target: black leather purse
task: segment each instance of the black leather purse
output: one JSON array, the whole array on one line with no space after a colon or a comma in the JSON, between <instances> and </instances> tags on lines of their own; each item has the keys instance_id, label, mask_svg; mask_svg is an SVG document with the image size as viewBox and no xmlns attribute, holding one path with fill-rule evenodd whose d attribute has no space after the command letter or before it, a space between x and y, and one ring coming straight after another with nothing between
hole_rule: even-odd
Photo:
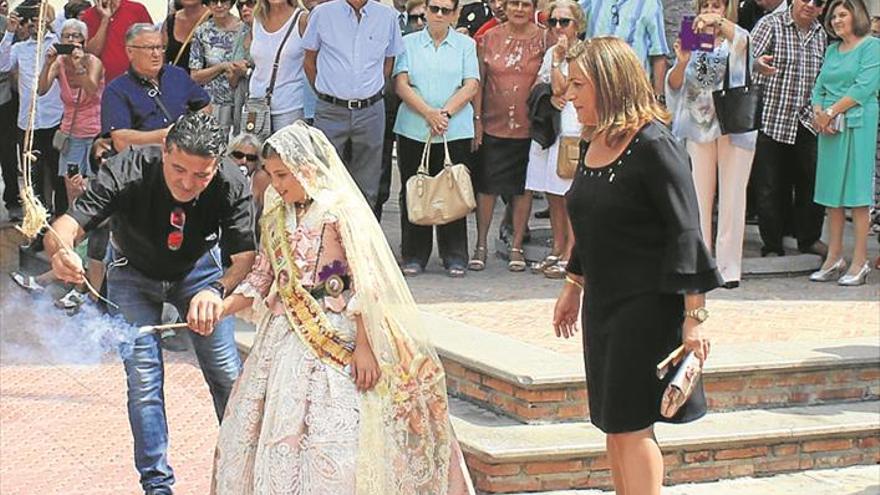
<instances>
[{"instance_id":1,"label":"black leather purse","mask_svg":"<svg viewBox=\"0 0 880 495\"><path fill-rule=\"evenodd\" d=\"M718 120L722 135L744 133L760 129L762 124L763 102L763 87L752 83L751 72L751 57L750 44L747 39L746 77L744 86L730 88L730 56L727 57L724 83L723 88L712 93L716 116Z\"/></svg>"}]
</instances>

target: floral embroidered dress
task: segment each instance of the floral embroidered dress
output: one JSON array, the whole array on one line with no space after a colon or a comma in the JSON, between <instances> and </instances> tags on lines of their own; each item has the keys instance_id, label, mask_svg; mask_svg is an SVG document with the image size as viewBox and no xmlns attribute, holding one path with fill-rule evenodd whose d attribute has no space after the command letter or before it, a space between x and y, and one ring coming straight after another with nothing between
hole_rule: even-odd
<instances>
[{"instance_id":1,"label":"floral embroidered dress","mask_svg":"<svg viewBox=\"0 0 880 495\"><path fill-rule=\"evenodd\" d=\"M257 334L246 365L230 400L221 430L213 492L219 494L355 494L355 469L358 435L359 395L351 378L337 368L322 362L291 328L275 285L276 275L265 248L261 245L261 251L251 272L235 292L255 299L254 308L259 320ZM309 210L302 218L289 241L302 286L313 294L342 340L353 345L356 333L354 314L357 310L344 248L338 232L335 218L322 212ZM282 278L290 275L283 271L278 275Z\"/></svg>"}]
</instances>

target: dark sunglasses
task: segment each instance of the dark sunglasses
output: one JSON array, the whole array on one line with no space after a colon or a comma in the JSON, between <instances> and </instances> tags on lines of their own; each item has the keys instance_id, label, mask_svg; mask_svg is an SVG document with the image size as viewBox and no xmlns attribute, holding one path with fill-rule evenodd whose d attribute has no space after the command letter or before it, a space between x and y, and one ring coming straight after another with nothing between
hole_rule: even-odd
<instances>
[{"instance_id":1,"label":"dark sunglasses","mask_svg":"<svg viewBox=\"0 0 880 495\"><path fill-rule=\"evenodd\" d=\"M804 3L814 6L816 8L822 8L826 4L826 0L808 0Z\"/></svg>"},{"instance_id":2,"label":"dark sunglasses","mask_svg":"<svg viewBox=\"0 0 880 495\"><path fill-rule=\"evenodd\" d=\"M256 0L245 0L243 1L241 0L237 2L237 7L240 9L244 7L254 7L256 3Z\"/></svg>"},{"instance_id":3,"label":"dark sunglasses","mask_svg":"<svg viewBox=\"0 0 880 495\"><path fill-rule=\"evenodd\" d=\"M238 160L245 159L250 162L256 162L258 159L258 155L254 154L250 154L246 153L236 150L231 152L229 155Z\"/></svg>"},{"instance_id":4,"label":"dark sunglasses","mask_svg":"<svg viewBox=\"0 0 880 495\"><path fill-rule=\"evenodd\" d=\"M437 6L435 5L429 5L428 8L432 13L437 14L443 13L441 14L445 16L452 14L455 10L455 9Z\"/></svg>"},{"instance_id":5,"label":"dark sunglasses","mask_svg":"<svg viewBox=\"0 0 880 495\"><path fill-rule=\"evenodd\" d=\"M423 23L427 22L426 21L426 15L424 14L412 14L414 15L409 15L408 20L408 22L413 23L417 21L421 21Z\"/></svg>"},{"instance_id":6,"label":"dark sunglasses","mask_svg":"<svg viewBox=\"0 0 880 495\"><path fill-rule=\"evenodd\" d=\"M181 248L184 238L183 230L186 222L186 216L184 210L178 207L172 210L169 221L170 225L175 229L167 235L167 248L172 251L176 251Z\"/></svg>"},{"instance_id":7,"label":"dark sunglasses","mask_svg":"<svg viewBox=\"0 0 880 495\"><path fill-rule=\"evenodd\" d=\"M552 17L547 20L548 25L552 28L559 26L563 28L567 28L574 20L570 18L554 18Z\"/></svg>"},{"instance_id":8,"label":"dark sunglasses","mask_svg":"<svg viewBox=\"0 0 880 495\"><path fill-rule=\"evenodd\" d=\"M210 7L211 6L215 4L221 5L225 5L233 3L232 2L232 0L203 0L203 4Z\"/></svg>"}]
</instances>

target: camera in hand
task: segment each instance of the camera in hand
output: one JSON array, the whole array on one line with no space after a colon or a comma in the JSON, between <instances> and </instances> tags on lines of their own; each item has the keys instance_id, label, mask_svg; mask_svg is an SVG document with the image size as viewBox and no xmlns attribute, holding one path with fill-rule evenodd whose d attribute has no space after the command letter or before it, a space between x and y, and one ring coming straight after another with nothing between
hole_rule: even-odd
<instances>
[{"instance_id":1,"label":"camera in hand","mask_svg":"<svg viewBox=\"0 0 880 495\"><path fill-rule=\"evenodd\" d=\"M694 31L693 27L695 16L683 16L681 25L680 38L682 49L689 51L697 51L710 52L714 50L715 36L711 33L699 33Z\"/></svg>"},{"instance_id":2,"label":"camera in hand","mask_svg":"<svg viewBox=\"0 0 880 495\"><path fill-rule=\"evenodd\" d=\"M76 163L68 163L67 166L67 176L71 178L79 174L79 165Z\"/></svg>"},{"instance_id":3,"label":"camera in hand","mask_svg":"<svg viewBox=\"0 0 880 495\"><path fill-rule=\"evenodd\" d=\"M76 47L76 45L70 44L65 44L55 43L54 47L58 55L70 55Z\"/></svg>"}]
</instances>

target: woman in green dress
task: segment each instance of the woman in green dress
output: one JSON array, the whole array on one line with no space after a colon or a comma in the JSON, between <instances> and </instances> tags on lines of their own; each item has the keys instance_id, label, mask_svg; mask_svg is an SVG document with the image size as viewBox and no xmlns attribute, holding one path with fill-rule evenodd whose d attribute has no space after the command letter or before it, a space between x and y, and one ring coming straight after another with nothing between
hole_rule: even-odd
<instances>
[{"instance_id":1,"label":"woman in green dress","mask_svg":"<svg viewBox=\"0 0 880 495\"><path fill-rule=\"evenodd\" d=\"M867 258L867 241L869 226L869 206L872 202L872 177L874 165L874 147L878 130L878 90L880 86L880 40L870 37L870 20L863 0L834 0L831 4L826 22L827 31L840 40L830 45L812 94L816 128L819 132L816 184L814 200L827 208L829 224L829 243L828 254L821 269L810 276L811 280L821 282L836 280L839 285L855 286L864 284L871 266ZM851 208L856 240L851 264L848 271L843 255L844 208Z\"/></svg>"}]
</instances>

